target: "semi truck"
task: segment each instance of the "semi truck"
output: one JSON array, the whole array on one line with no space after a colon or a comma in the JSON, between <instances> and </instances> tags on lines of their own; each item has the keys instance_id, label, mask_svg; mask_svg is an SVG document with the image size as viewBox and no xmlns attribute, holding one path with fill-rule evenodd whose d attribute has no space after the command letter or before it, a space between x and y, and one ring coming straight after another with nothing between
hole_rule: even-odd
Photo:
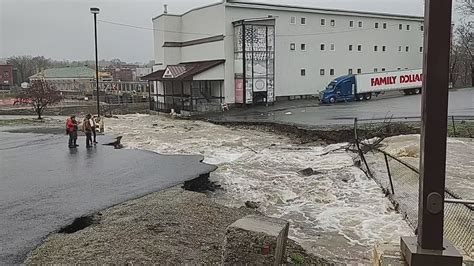
<instances>
[{"instance_id":1,"label":"semi truck","mask_svg":"<svg viewBox=\"0 0 474 266\"><path fill-rule=\"evenodd\" d=\"M397 90L402 92L406 95L417 94L421 93L422 87L422 69L417 69L413 70L394 71L370 73L363 74L347 75L339 77L330 82L324 90L320 92L319 98L322 103L331 103L370 100L374 96L378 96L380 93Z\"/></svg>"}]
</instances>

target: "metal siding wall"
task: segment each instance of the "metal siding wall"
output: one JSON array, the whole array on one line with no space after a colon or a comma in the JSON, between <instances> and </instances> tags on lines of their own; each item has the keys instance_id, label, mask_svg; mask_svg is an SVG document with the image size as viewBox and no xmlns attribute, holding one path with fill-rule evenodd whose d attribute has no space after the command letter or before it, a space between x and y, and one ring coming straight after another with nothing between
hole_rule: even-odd
<instances>
[{"instance_id":1,"label":"metal siding wall","mask_svg":"<svg viewBox=\"0 0 474 266\"><path fill-rule=\"evenodd\" d=\"M312 13L226 7L226 35L232 35L233 31L232 22L240 19L264 17L271 15L276 16L275 90L276 96L302 95L314 95L323 89L335 77L347 74L348 69L353 68L355 73L359 67L364 72L372 72L374 68L390 70L395 70L399 67L403 68L421 68L422 54L418 51L422 43L422 32L419 28L422 22L406 20L374 18L339 15L327 15ZM233 100L234 87L233 80L233 67L231 63L233 56L233 42L230 37L226 37L226 98L229 94L228 100ZM296 16L296 25L290 24L290 16ZM307 52L300 51L300 43L305 43ZM302 77L299 72L301 68L306 68L306 76ZM300 17L305 17L307 25L300 25ZM296 51L290 51L290 43L296 43ZM326 19L326 26L320 26L321 17ZM323 42L326 47L326 51L320 51L320 46ZM349 28L349 20L354 20L354 28ZM363 29L358 29L358 21L363 21ZM354 45L355 51L348 51L349 44ZM330 69L335 69L335 75L330 77L329 73ZM336 51L330 51L330 46L334 42ZM404 52L405 46L410 46L410 53ZM325 69L325 75L320 77L320 69ZM336 24L333 28L330 24L331 19L335 20ZM361 43L363 52L358 52L357 47ZM379 29L374 29L375 22L379 22ZM373 51L375 45L379 46L379 52ZM403 30L398 30L398 24L403 24ZM403 52L397 52L400 44L403 48ZM385 44L387 52L380 52ZM383 23L387 23L387 29L382 29ZM410 25L410 31L406 30L406 24Z\"/></svg>"}]
</instances>

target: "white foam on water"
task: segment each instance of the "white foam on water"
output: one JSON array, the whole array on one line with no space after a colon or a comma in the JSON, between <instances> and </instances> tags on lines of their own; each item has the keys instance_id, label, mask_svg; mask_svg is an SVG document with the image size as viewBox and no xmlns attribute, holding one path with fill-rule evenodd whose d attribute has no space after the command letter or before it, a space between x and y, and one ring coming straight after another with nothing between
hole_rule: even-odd
<instances>
[{"instance_id":1,"label":"white foam on water","mask_svg":"<svg viewBox=\"0 0 474 266\"><path fill-rule=\"evenodd\" d=\"M290 237L302 243L312 243L318 240L314 237L323 231L343 235L349 245L359 245L367 247L368 253L376 242L399 242L399 235L410 235L411 231L402 217L391 210L389 201L384 197L378 185L373 181L368 179L361 170L353 166L352 153L345 151L346 143L323 146L299 145L293 144L289 138L265 132L230 128L199 121L175 120L162 116L128 115L106 121L107 130L123 137L123 143L127 148L146 149L165 154L202 154L205 158L205 162L218 165L218 169L211 174L211 179L220 184L225 191L213 195L230 206L241 207L247 200L261 203L259 210L268 215L289 220L291 224ZM317 173L311 176L301 176L298 171L310 167ZM337 249L330 252L337 254Z\"/></svg>"}]
</instances>

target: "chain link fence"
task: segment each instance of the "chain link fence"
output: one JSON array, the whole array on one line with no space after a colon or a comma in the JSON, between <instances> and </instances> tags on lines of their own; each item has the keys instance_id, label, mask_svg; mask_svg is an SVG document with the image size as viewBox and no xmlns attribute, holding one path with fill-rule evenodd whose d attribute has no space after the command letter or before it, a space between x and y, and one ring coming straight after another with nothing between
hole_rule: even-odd
<instances>
[{"instance_id":1,"label":"chain link fence","mask_svg":"<svg viewBox=\"0 0 474 266\"><path fill-rule=\"evenodd\" d=\"M354 127L355 138L355 142L361 161L361 168L369 177L374 179L382 188L394 205L397 211L403 214L407 222L416 234L418 222L419 170L414 166L418 164L418 159L414 157L412 162L407 158L402 160L384 151L377 148L376 145L361 141L360 131L356 120ZM453 243L460 252L471 259L474 259L473 226L474 226L473 217L474 205L472 201L463 200L461 196L455 194L447 187L445 193L444 216L444 236ZM450 118L452 123L450 126L453 134L470 134L472 128L466 125L466 119L460 119ZM464 126L464 133L460 130ZM372 123L373 130L376 130ZM456 133L454 130L456 126Z\"/></svg>"}]
</instances>

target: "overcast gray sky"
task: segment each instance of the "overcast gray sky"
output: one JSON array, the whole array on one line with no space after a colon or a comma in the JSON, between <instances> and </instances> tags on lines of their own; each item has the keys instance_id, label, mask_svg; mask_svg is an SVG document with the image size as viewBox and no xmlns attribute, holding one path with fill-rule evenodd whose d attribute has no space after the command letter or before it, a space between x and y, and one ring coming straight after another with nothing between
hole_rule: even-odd
<instances>
[{"instance_id":1,"label":"overcast gray sky","mask_svg":"<svg viewBox=\"0 0 474 266\"><path fill-rule=\"evenodd\" d=\"M80 60L93 59L94 55L93 30L93 17L88 8L96 6L101 9L99 19L134 25L148 28L152 28L151 18L162 13L164 3L169 4L169 13L181 13L191 8L219 1L215 0L0 0L0 59L14 55L41 55L55 59ZM99 23L99 58L104 59L119 58L124 61L133 62L147 62L153 59L153 31L122 27L114 25ZM423 15L423 0L271 0L262 0L258 2L266 2L318 7L369 11L415 15Z\"/></svg>"}]
</instances>

